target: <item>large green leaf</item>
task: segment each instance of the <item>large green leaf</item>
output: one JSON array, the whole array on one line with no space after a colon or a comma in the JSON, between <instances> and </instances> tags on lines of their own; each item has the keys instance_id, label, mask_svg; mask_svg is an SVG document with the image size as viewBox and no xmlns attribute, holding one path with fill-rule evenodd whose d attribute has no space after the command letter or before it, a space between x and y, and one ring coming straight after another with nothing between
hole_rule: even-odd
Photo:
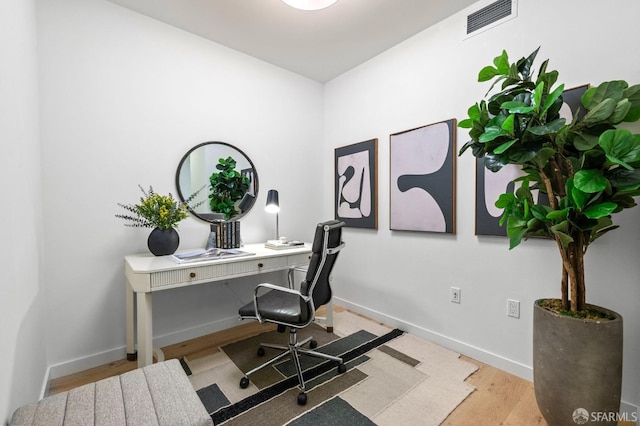
<instances>
[{"instance_id":1,"label":"large green leaf","mask_svg":"<svg viewBox=\"0 0 640 426\"><path fill-rule=\"evenodd\" d=\"M571 178L567 180L567 193L570 197L570 200L574 206L581 210L585 205L590 198L590 194L584 192L574 186L574 180L575 179Z\"/></svg>"},{"instance_id":2,"label":"large green leaf","mask_svg":"<svg viewBox=\"0 0 640 426\"><path fill-rule=\"evenodd\" d=\"M640 137L636 137L628 130L624 129L606 130L599 138L599 145L605 152L608 159L614 163L619 164L630 170L634 169L628 164L640 161Z\"/></svg>"},{"instance_id":3,"label":"large green leaf","mask_svg":"<svg viewBox=\"0 0 640 426\"><path fill-rule=\"evenodd\" d=\"M495 154L501 154L505 152L508 149L515 143L519 140L517 139L513 139L509 141L502 144L493 150Z\"/></svg>"},{"instance_id":4,"label":"large green leaf","mask_svg":"<svg viewBox=\"0 0 640 426\"><path fill-rule=\"evenodd\" d=\"M585 192L590 194L599 192L605 189L607 186L608 181L602 174L599 170L581 170L576 172L574 178L574 186L581 191Z\"/></svg>"},{"instance_id":5,"label":"large green leaf","mask_svg":"<svg viewBox=\"0 0 640 426\"><path fill-rule=\"evenodd\" d=\"M502 128L496 126L486 127L484 132L479 138L479 142L484 143L492 141L501 136L508 135Z\"/></svg>"},{"instance_id":6,"label":"large green leaf","mask_svg":"<svg viewBox=\"0 0 640 426\"><path fill-rule=\"evenodd\" d=\"M579 133L572 132L572 138L573 144L578 150L583 151L587 151L598 145L598 140L599 140L598 136L593 135L581 132Z\"/></svg>"},{"instance_id":7,"label":"large green leaf","mask_svg":"<svg viewBox=\"0 0 640 426\"><path fill-rule=\"evenodd\" d=\"M498 71L495 67L491 66L486 66L479 72L478 79L479 82L483 82L491 80L491 79L497 75L498 75Z\"/></svg>"},{"instance_id":8,"label":"large green leaf","mask_svg":"<svg viewBox=\"0 0 640 426\"><path fill-rule=\"evenodd\" d=\"M555 154L555 150L550 147L544 147L538 151L537 155L531 160L539 169L543 169L547 164L550 158L552 158Z\"/></svg>"},{"instance_id":9,"label":"large green leaf","mask_svg":"<svg viewBox=\"0 0 640 426\"><path fill-rule=\"evenodd\" d=\"M625 122L634 122L640 119L640 84L639 84L628 87L624 92L624 96L631 102L631 107L624 119Z\"/></svg>"},{"instance_id":10,"label":"large green leaf","mask_svg":"<svg viewBox=\"0 0 640 426\"><path fill-rule=\"evenodd\" d=\"M610 202L604 202L591 206L583 211L584 215L591 219L598 219L603 217L608 216L617 208L617 204Z\"/></svg>"},{"instance_id":11,"label":"large green leaf","mask_svg":"<svg viewBox=\"0 0 640 426\"><path fill-rule=\"evenodd\" d=\"M554 134L560 131L565 124L566 121L565 118L559 118L545 125L534 126L528 129L528 131L536 135L540 136L550 134Z\"/></svg>"},{"instance_id":12,"label":"large green leaf","mask_svg":"<svg viewBox=\"0 0 640 426\"><path fill-rule=\"evenodd\" d=\"M508 110L512 114L516 113L519 114L528 114L536 109L536 105L529 105L524 102L516 101L509 101L501 104L501 108Z\"/></svg>"},{"instance_id":13,"label":"large green leaf","mask_svg":"<svg viewBox=\"0 0 640 426\"><path fill-rule=\"evenodd\" d=\"M640 169L636 169L630 170L623 168L616 168L608 172L606 176L613 187L620 189L629 189L631 188L636 189L640 184Z\"/></svg>"},{"instance_id":14,"label":"large green leaf","mask_svg":"<svg viewBox=\"0 0 640 426\"><path fill-rule=\"evenodd\" d=\"M458 124L458 127L463 128L472 128L473 126L474 120L470 118L469 118L461 120Z\"/></svg>"},{"instance_id":15,"label":"large green leaf","mask_svg":"<svg viewBox=\"0 0 640 426\"><path fill-rule=\"evenodd\" d=\"M623 99L617 102L615 109L612 114L609 118L608 122L612 124L619 124L624 120L628 113L631 107L631 104L628 99Z\"/></svg>"},{"instance_id":16,"label":"large green leaf","mask_svg":"<svg viewBox=\"0 0 640 426\"><path fill-rule=\"evenodd\" d=\"M504 121L501 126L501 128L511 135L513 135L514 131L515 114L510 114Z\"/></svg>"},{"instance_id":17,"label":"large green leaf","mask_svg":"<svg viewBox=\"0 0 640 426\"><path fill-rule=\"evenodd\" d=\"M502 75L507 75L509 71L510 67L508 56L507 52L504 49L501 54L501 55L496 57L493 62L496 68L498 73Z\"/></svg>"},{"instance_id":18,"label":"large green leaf","mask_svg":"<svg viewBox=\"0 0 640 426\"><path fill-rule=\"evenodd\" d=\"M591 126L599 123L607 121L614 111L616 107L617 103L614 99L608 98L597 104L591 109L587 113L584 117L583 121L587 126Z\"/></svg>"},{"instance_id":19,"label":"large green leaf","mask_svg":"<svg viewBox=\"0 0 640 426\"><path fill-rule=\"evenodd\" d=\"M507 234L509 238L510 244L509 249L512 249L519 245L526 234L527 230L527 222L524 220L513 218L509 218L507 225Z\"/></svg>"},{"instance_id":20,"label":"large green leaf","mask_svg":"<svg viewBox=\"0 0 640 426\"><path fill-rule=\"evenodd\" d=\"M558 222L559 221L565 221L567 218L570 209L566 208L565 209L559 210L552 210L548 212L546 218L552 221Z\"/></svg>"},{"instance_id":21,"label":"large green leaf","mask_svg":"<svg viewBox=\"0 0 640 426\"><path fill-rule=\"evenodd\" d=\"M625 98L625 89L627 89L628 85L625 81L618 80L616 81L603 82L598 86L589 88L583 95L581 99L582 104L588 109L592 109L597 105L608 99L616 103Z\"/></svg>"},{"instance_id":22,"label":"large green leaf","mask_svg":"<svg viewBox=\"0 0 640 426\"><path fill-rule=\"evenodd\" d=\"M535 51L530 54L526 59L522 58L518 63L517 68L521 75L523 80L529 80L531 76L531 70L536 57L540 47L538 47Z\"/></svg>"},{"instance_id":23,"label":"large green leaf","mask_svg":"<svg viewBox=\"0 0 640 426\"><path fill-rule=\"evenodd\" d=\"M544 92L544 88L545 88L544 82L540 82L536 87L533 94L533 104L536 108L534 109L538 110L540 109L542 102L542 97Z\"/></svg>"},{"instance_id":24,"label":"large green leaf","mask_svg":"<svg viewBox=\"0 0 640 426\"><path fill-rule=\"evenodd\" d=\"M564 90L564 84L562 84L559 86L551 93L545 98L544 105L543 104L542 109L540 112L540 116L544 117L544 116L549 109L554 103L562 94Z\"/></svg>"}]
</instances>

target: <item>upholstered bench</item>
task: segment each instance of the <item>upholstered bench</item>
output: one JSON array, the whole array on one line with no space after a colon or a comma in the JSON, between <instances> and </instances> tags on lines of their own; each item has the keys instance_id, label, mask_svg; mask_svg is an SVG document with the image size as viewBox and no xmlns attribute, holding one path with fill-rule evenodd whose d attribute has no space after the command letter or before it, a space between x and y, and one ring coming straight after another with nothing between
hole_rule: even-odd
<instances>
[{"instance_id":1,"label":"upholstered bench","mask_svg":"<svg viewBox=\"0 0 640 426\"><path fill-rule=\"evenodd\" d=\"M157 425L161 426L192 425L213 425L212 419L202 404L180 364L178 360L172 359L79 387L72 390L47 397L38 402L18 408L12 418L11 425L103 425L107 426L124 425Z\"/></svg>"}]
</instances>

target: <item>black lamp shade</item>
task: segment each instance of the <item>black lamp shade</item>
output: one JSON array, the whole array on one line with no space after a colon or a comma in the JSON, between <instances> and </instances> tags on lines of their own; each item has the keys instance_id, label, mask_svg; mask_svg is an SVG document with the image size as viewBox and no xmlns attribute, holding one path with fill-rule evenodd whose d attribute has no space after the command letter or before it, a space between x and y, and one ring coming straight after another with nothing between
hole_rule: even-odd
<instances>
[{"instance_id":1,"label":"black lamp shade","mask_svg":"<svg viewBox=\"0 0 640 426\"><path fill-rule=\"evenodd\" d=\"M267 200L265 209L266 211L271 213L275 213L279 212L279 202L278 191L276 190L269 190L267 196Z\"/></svg>"},{"instance_id":2,"label":"black lamp shade","mask_svg":"<svg viewBox=\"0 0 640 426\"><path fill-rule=\"evenodd\" d=\"M241 212L244 212L248 210L253 204L255 200L255 196L247 192L248 193L245 193L238 206Z\"/></svg>"}]
</instances>

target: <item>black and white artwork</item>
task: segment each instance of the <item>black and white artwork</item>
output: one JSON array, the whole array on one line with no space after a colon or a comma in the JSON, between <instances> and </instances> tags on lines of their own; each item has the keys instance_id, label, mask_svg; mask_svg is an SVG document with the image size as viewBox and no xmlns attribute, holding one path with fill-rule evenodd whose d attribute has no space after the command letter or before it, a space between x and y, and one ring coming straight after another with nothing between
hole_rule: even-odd
<instances>
[{"instance_id":1,"label":"black and white artwork","mask_svg":"<svg viewBox=\"0 0 640 426\"><path fill-rule=\"evenodd\" d=\"M390 135L390 229L397 230L419 231L445 233L455 233L455 138L456 119L450 119L445 121Z\"/></svg>"},{"instance_id":2,"label":"black and white artwork","mask_svg":"<svg viewBox=\"0 0 640 426\"><path fill-rule=\"evenodd\" d=\"M347 227L351 227L377 229L377 138L335 149L335 218L344 221Z\"/></svg>"}]
</instances>

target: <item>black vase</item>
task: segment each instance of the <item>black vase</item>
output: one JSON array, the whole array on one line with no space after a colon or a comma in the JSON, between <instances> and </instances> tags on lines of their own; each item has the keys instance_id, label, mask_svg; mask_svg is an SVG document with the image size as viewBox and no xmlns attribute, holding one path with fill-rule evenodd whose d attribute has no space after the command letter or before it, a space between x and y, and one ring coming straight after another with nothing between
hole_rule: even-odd
<instances>
[{"instance_id":1,"label":"black vase","mask_svg":"<svg viewBox=\"0 0 640 426\"><path fill-rule=\"evenodd\" d=\"M179 245L179 235L174 228L165 229L155 228L150 234L148 238L148 247L152 254L156 256L160 256L173 254L177 249Z\"/></svg>"}]
</instances>

